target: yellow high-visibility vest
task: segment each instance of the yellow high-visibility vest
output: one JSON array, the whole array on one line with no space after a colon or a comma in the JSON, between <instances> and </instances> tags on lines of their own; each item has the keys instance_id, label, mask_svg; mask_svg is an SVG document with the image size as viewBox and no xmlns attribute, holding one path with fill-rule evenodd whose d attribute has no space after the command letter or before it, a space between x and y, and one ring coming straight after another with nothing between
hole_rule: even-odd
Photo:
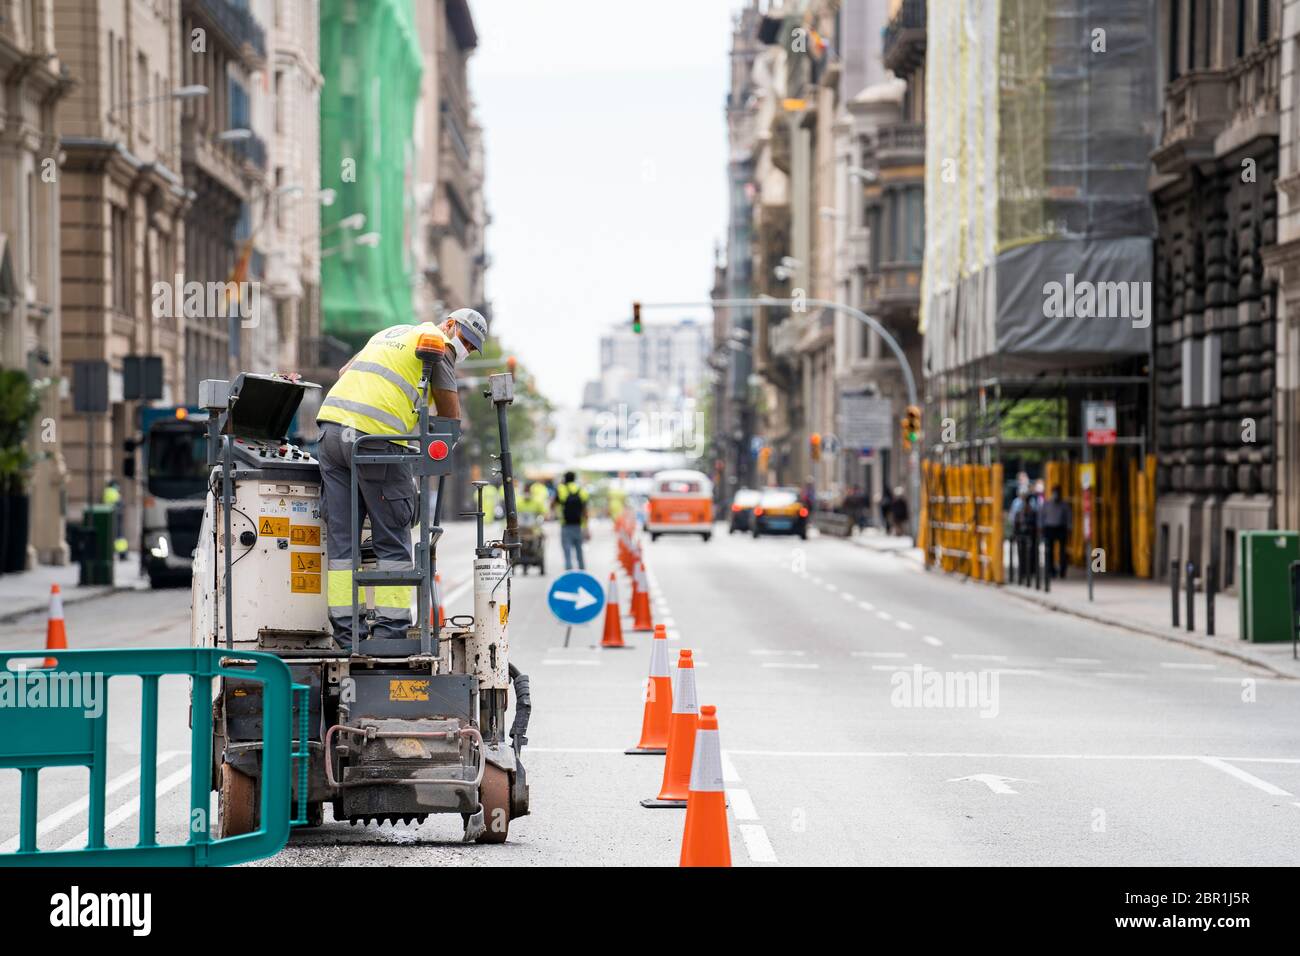
<instances>
[{"instance_id":1,"label":"yellow high-visibility vest","mask_svg":"<svg viewBox=\"0 0 1300 956\"><path fill-rule=\"evenodd\" d=\"M414 351L421 335L432 332L446 338L433 322L394 326L375 334L346 367L317 412L317 420L335 422L367 434L411 434L419 421L416 409L419 399L418 387L422 374L422 363Z\"/></svg>"}]
</instances>

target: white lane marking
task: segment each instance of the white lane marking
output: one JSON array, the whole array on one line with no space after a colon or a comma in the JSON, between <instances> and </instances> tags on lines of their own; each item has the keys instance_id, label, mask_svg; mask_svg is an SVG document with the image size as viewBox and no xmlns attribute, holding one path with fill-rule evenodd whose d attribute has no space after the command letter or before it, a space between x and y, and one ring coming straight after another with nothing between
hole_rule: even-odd
<instances>
[{"instance_id":1,"label":"white lane marking","mask_svg":"<svg viewBox=\"0 0 1300 956\"><path fill-rule=\"evenodd\" d=\"M922 671L930 671L935 670L931 667L918 664L876 664L871 666L872 670L887 672L896 672L902 670L910 670L916 667L920 667Z\"/></svg>"},{"instance_id":2,"label":"white lane marking","mask_svg":"<svg viewBox=\"0 0 1300 956\"><path fill-rule=\"evenodd\" d=\"M1261 779L1217 757L1202 756L1198 759L1207 765L1222 771L1271 795L1278 796L1292 796L1290 792Z\"/></svg>"},{"instance_id":3,"label":"white lane marking","mask_svg":"<svg viewBox=\"0 0 1300 956\"><path fill-rule=\"evenodd\" d=\"M838 593L839 591L838 587L831 583L827 582L823 586L828 592L833 593Z\"/></svg>"},{"instance_id":4,"label":"white lane marking","mask_svg":"<svg viewBox=\"0 0 1300 956\"><path fill-rule=\"evenodd\" d=\"M1206 663L1190 663L1168 662L1161 662L1159 666L1163 668L1171 669L1192 670L1212 670L1217 669L1217 665Z\"/></svg>"},{"instance_id":5,"label":"white lane marking","mask_svg":"<svg viewBox=\"0 0 1300 956\"><path fill-rule=\"evenodd\" d=\"M994 668L988 672L999 675L1013 675L1036 676L1041 676L1042 672L1040 670L1024 668Z\"/></svg>"},{"instance_id":6,"label":"white lane marking","mask_svg":"<svg viewBox=\"0 0 1300 956\"><path fill-rule=\"evenodd\" d=\"M840 592L842 598L847 602L852 603L856 600L853 595L846 591L842 591L844 592Z\"/></svg>"},{"instance_id":7,"label":"white lane marking","mask_svg":"<svg viewBox=\"0 0 1300 956\"><path fill-rule=\"evenodd\" d=\"M926 635L921 639L926 643L934 647L942 646L943 642L939 639L930 635Z\"/></svg>"},{"instance_id":8,"label":"white lane marking","mask_svg":"<svg viewBox=\"0 0 1300 956\"><path fill-rule=\"evenodd\" d=\"M74 817L88 812L89 795L82 797L41 819L37 825L37 837L55 829ZM136 780L141 773L138 766L106 782L105 797L110 796ZM20 837L16 836L0 845L0 853L16 852L20 844ZM158 754L157 764L162 765L182 753L181 751L163 751Z\"/></svg>"},{"instance_id":9,"label":"white lane marking","mask_svg":"<svg viewBox=\"0 0 1300 956\"><path fill-rule=\"evenodd\" d=\"M1135 672L1114 672L1108 671L1106 672L1096 672L1095 676L1107 678L1136 679L1147 679L1148 675Z\"/></svg>"},{"instance_id":10,"label":"white lane marking","mask_svg":"<svg viewBox=\"0 0 1300 956\"><path fill-rule=\"evenodd\" d=\"M753 863L777 863L777 858L763 826L758 824L740 824L738 827L745 845L747 853Z\"/></svg>"},{"instance_id":11,"label":"white lane marking","mask_svg":"<svg viewBox=\"0 0 1300 956\"><path fill-rule=\"evenodd\" d=\"M856 657L879 658L903 658L907 656L905 652L881 652L859 651L853 651L850 656Z\"/></svg>"},{"instance_id":12,"label":"white lane marking","mask_svg":"<svg viewBox=\"0 0 1300 956\"><path fill-rule=\"evenodd\" d=\"M802 650L761 649L749 649L750 655L767 656L796 656L801 657L806 656L806 651Z\"/></svg>"},{"instance_id":13,"label":"white lane marking","mask_svg":"<svg viewBox=\"0 0 1300 956\"><path fill-rule=\"evenodd\" d=\"M658 623L664 624L666 628L671 627L675 627L675 619L670 616L663 616Z\"/></svg>"},{"instance_id":14,"label":"white lane marking","mask_svg":"<svg viewBox=\"0 0 1300 956\"><path fill-rule=\"evenodd\" d=\"M543 665L558 666L572 665L575 666L598 666L600 663L599 659L594 659L572 658L566 659L548 658L543 660Z\"/></svg>"},{"instance_id":15,"label":"white lane marking","mask_svg":"<svg viewBox=\"0 0 1300 956\"><path fill-rule=\"evenodd\" d=\"M892 620L892 616L889 612L881 610L883 611L877 611L876 614L879 619L887 621Z\"/></svg>"},{"instance_id":16,"label":"white lane marking","mask_svg":"<svg viewBox=\"0 0 1300 956\"><path fill-rule=\"evenodd\" d=\"M815 663L794 662L780 661L764 661L761 666L765 668L798 669L818 669L819 665Z\"/></svg>"},{"instance_id":17,"label":"white lane marking","mask_svg":"<svg viewBox=\"0 0 1300 956\"><path fill-rule=\"evenodd\" d=\"M738 782L740 777L731 759L729 751L721 750L721 759L722 771L724 783Z\"/></svg>"},{"instance_id":18,"label":"white lane marking","mask_svg":"<svg viewBox=\"0 0 1300 956\"><path fill-rule=\"evenodd\" d=\"M441 596L442 604L446 607L470 589L472 585L472 578L460 583L445 595Z\"/></svg>"},{"instance_id":19,"label":"white lane marking","mask_svg":"<svg viewBox=\"0 0 1300 956\"><path fill-rule=\"evenodd\" d=\"M140 798L136 796L105 817L104 829L106 834L139 812ZM188 765L157 782L155 802L157 797L167 793L189 779L190 775L190 768ZM60 851L84 849L88 841L88 829L81 831L58 848Z\"/></svg>"},{"instance_id":20,"label":"white lane marking","mask_svg":"<svg viewBox=\"0 0 1300 956\"><path fill-rule=\"evenodd\" d=\"M899 620L895 622L897 627L902 630L906 631L910 631L914 629L912 625L908 622Z\"/></svg>"},{"instance_id":21,"label":"white lane marking","mask_svg":"<svg viewBox=\"0 0 1300 956\"><path fill-rule=\"evenodd\" d=\"M747 790L742 788L725 788L725 792L733 813L734 819L738 821L743 820L758 820L758 815L753 802Z\"/></svg>"},{"instance_id":22,"label":"white lane marking","mask_svg":"<svg viewBox=\"0 0 1300 956\"><path fill-rule=\"evenodd\" d=\"M865 601L858 601L858 606L862 609L867 611L871 611L875 610L875 606L869 602Z\"/></svg>"},{"instance_id":23,"label":"white lane marking","mask_svg":"<svg viewBox=\"0 0 1300 956\"><path fill-rule=\"evenodd\" d=\"M1016 760L1071 760L1084 761L1099 760L1181 762L1199 762L1206 759L1206 755L1192 754L1089 754L1065 753L962 752L852 751L767 750L739 749L724 751L728 762L733 756L778 758L799 757L827 758L932 758L944 759L956 758ZM624 755L624 748L546 747L528 745L527 752L550 754L595 754ZM1208 758L1232 763L1261 763L1300 767L1300 757L1260 757L1232 755ZM724 780L731 782L740 779L727 777L724 762Z\"/></svg>"},{"instance_id":24,"label":"white lane marking","mask_svg":"<svg viewBox=\"0 0 1300 956\"><path fill-rule=\"evenodd\" d=\"M993 794L1016 795L1020 792L1008 785L1013 782L1034 783L1035 781L1019 778L1009 777L988 773L982 773L958 778L951 778L946 782L976 782L986 784Z\"/></svg>"},{"instance_id":25,"label":"white lane marking","mask_svg":"<svg viewBox=\"0 0 1300 956\"><path fill-rule=\"evenodd\" d=\"M1100 664L1104 662L1100 659L1090 658L1056 657L1054 662L1065 664Z\"/></svg>"},{"instance_id":26,"label":"white lane marking","mask_svg":"<svg viewBox=\"0 0 1300 956\"><path fill-rule=\"evenodd\" d=\"M1008 659L1006 655L953 653L951 658L959 660L1005 661Z\"/></svg>"}]
</instances>

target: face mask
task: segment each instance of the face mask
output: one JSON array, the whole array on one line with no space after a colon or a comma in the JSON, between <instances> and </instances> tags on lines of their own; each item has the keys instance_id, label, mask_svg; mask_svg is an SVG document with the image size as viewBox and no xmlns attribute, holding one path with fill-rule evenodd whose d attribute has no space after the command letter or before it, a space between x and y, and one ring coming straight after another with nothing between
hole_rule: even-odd
<instances>
[{"instance_id":1,"label":"face mask","mask_svg":"<svg viewBox=\"0 0 1300 956\"><path fill-rule=\"evenodd\" d=\"M458 335L453 335L452 342L456 355L456 362L462 362L467 358L469 353L466 346Z\"/></svg>"}]
</instances>

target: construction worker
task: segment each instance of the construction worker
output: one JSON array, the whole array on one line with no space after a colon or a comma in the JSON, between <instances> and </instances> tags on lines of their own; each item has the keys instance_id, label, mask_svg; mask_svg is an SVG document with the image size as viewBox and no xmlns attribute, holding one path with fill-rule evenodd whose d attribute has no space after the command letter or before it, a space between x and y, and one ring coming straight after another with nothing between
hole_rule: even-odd
<instances>
[{"instance_id":1,"label":"construction worker","mask_svg":"<svg viewBox=\"0 0 1300 956\"><path fill-rule=\"evenodd\" d=\"M575 555L578 568L585 570L583 551L583 542L586 535L588 492L576 483L576 474L570 470L564 474L564 483L559 487L554 504L559 510L562 517L561 540L565 561L566 570L572 570Z\"/></svg>"},{"instance_id":2,"label":"construction worker","mask_svg":"<svg viewBox=\"0 0 1300 956\"><path fill-rule=\"evenodd\" d=\"M109 480L102 493L102 503L113 508L113 546L119 561L124 561L128 560L129 543L122 531L123 517L122 496L118 480L114 477Z\"/></svg>"},{"instance_id":3,"label":"construction worker","mask_svg":"<svg viewBox=\"0 0 1300 956\"><path fill-rule=\"evenodd\" d=\"M398 325L377 333L343 368L316 415L322 431L318 454L322 478L322 512L327 534L327 602L335 639L341 649L352 651L357 635L352 634L351 457L355 439L364 435L398 435L414 433L418 425L418 385L422 377L422 363L416 354L416 344L423 334L440 334L445 344L444 358L434 366L431 387L437 415L457 419L461 417L454 366L475 350L481 350L487 335L487 319L470 308L451 312L441 324ZM370 517L371 539L380 571L412 570L411 528L416 521L416 488L409 464L361 464L357 468L359 520ZM410 624L414 590L412 585L374 586L375 619L370 632L374 638L404 639ZM380 451L374 444L363 450Z\"/></svg>"}]
</instances>

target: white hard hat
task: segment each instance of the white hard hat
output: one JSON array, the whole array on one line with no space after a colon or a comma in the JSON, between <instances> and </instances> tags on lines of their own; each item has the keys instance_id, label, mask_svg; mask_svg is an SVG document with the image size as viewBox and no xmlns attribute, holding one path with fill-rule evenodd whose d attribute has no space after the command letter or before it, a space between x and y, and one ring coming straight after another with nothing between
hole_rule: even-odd
<instances>
[{"instance_id":1,"label":"white hard hat","mask_svg":"<svg viewBox=\"0 0 1300 956\"><path fill-rule=\"evenodd\" d=\"M450 313L444 321L454 321L471 349L481 351L488 334L488 324L484 316L474 309L462 308Z\"/></svg>"}]
</instances>

